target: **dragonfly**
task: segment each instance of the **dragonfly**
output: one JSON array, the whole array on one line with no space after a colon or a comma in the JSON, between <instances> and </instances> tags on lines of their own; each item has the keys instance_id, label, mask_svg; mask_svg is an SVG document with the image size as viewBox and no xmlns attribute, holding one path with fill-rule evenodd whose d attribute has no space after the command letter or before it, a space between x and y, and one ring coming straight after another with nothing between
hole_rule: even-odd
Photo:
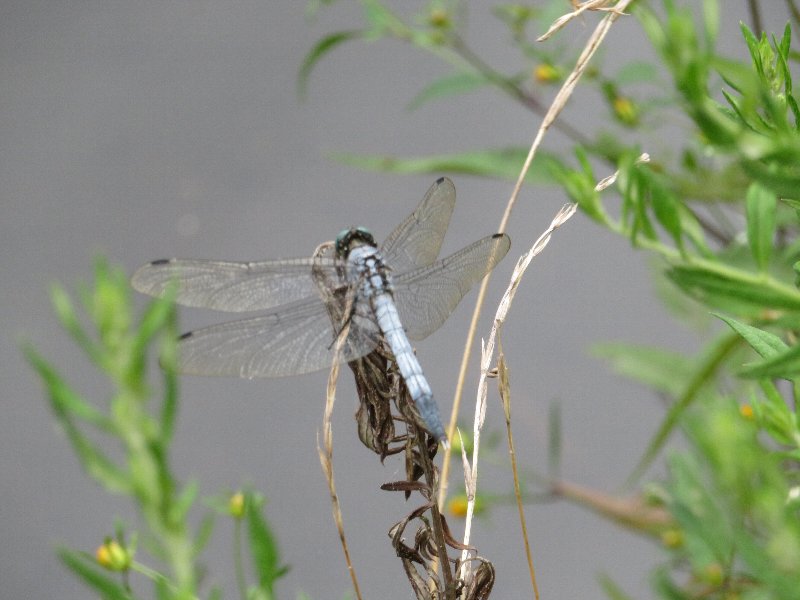
<instances>
[{"instance_id":1,"label":"dragonfly","mask_svg":"<svg viewBox=\"0 0 800 600\"><path fill-rule=\"evenodd\" d=\"M183 259L159 259L142 266L132 275L132 286L138 291L158 298L175 284L177 304L234 313L265 311L257 316L213 325L183 334L179 342L178 371L184 374L268 378L303 374L330 367L337 351L339 361L350 362L370 354L382 341L391 353L426 429L440 442L447 439L433 394L409 340L422 340L440 327L473 285L490 272L509 250L510 240L506 234L489 235L442 259L437 258L455 205L455 186L444 176L433 184L417 208L378 246L369 230L359 226L345 229L336 237L333 255L248 262Z\"/></svg>"}]
</instances>

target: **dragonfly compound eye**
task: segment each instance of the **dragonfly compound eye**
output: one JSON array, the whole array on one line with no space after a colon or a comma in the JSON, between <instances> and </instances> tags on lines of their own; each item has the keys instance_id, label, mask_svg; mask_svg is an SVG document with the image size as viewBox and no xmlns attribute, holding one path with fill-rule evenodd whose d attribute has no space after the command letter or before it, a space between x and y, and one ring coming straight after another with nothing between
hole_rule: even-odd
<instances>
[{"instance_id":1,"label":"dragonfly compound eye","mask_svg":"<svg viewBox=\"0 0 800 600\"><path fill-rule=\"evenodd\" d=\"M374 237L369 230L363 227L346 229L340 232L335 241L335 247L337 255L341 257L345 257L355 245L366 245L377 246Z\"/></svg>"}]
</instances>

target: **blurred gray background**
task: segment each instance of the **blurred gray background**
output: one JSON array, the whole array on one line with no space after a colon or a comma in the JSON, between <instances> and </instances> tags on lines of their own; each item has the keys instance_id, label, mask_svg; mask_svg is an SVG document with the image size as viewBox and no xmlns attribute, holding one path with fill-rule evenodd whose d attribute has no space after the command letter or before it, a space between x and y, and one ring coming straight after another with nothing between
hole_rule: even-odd
<instances>
[{"instance_id":1,"label":"blurred gray background","mask_svg":"<svg viewBox=\"0 0 800 600\"><path fill-rule=\"evenodd\" d=\"M308 22L302 2L220 2L195 0L155 2L17 0L0 3L0 237L3 284L0 290L2 414L0 421L0 598L83 598L91 596L53 557L58 543L93 552L119 516L135 529L137 520L127 500L109 496L86 478L53 421L38 381L19 354L18 342L28 339L87 395L103 401L108 388L61 332L49 305L48 286L55 279L71 287L90 279L92 259L100 253L129 271L151 259L171 256L249 260L304 255L348 225L368 225L381 239L415 206L435 177L408 177L358 171L327 159L333 151L409 156L530 143L540 120L491 90L406 111L406 105L422 87L447 69L430 56L398 43L347 44L324 60L311 78L308 101L299 103L294 86L303 56L323 34L360 25L359 6L343 1ZM663 414L657 400L587 355L589 345L600 340L626 340L694 351L699 341L673 323L654 299L645 256L577 214L532 266L518 293L503 340L511 374L518 459L528 472L546 466L547 406L556 399L563 405L563 476L610 492L618 487L635 464ZM319 600L344 598L350 588L315 447L323 409L326 373L280 380L184 379L182 408L174 448L174 468L182 480L198 479L206 496L251 483L269 497L267 512L291 571L280 586L280 597L293 598L300 590ZM648 598L647 570L660 553L652 544L565 503L528 506L529 527L542 598L600 598L597 576L604 572L638 598ZM384 466L355 439L353 386L346 370L340 382L334 425L336 474L354 561L366 598L399 599L412 596L385 533L415 505L377 487L403 475L401 461L388 459ZM472 541L497 567L496 598L531 597L514 507L499 507L477 524ZM443 251L449 252L495 230L512 187L509 183L454 176L459 198ZM513 250L495 272L480 332L483 337L516 258L529 247L566 199L558 189L525 187L509 228ZM476 297L472 292L440 331L416 346L444 414L449 411L466 327ZM520 67L503 26L478 2L471 11L468 42L495 67L510 72ZM616 24L603 50L607 64L649 55L648 45L632 18ZM229 524L221 519L206 558L212 581L234 597ZM481 489L503 494L512 488L504 449L481 466ZM579 92L568 117L573 126L594 128L609 118L605 108ZM743 57L737 23L748 18L745 0L725 2L724 46ZM221 320L220 314L183 310L182 330ZM590 14L561 38L582 44L598 17ZM501 431L502 419L495 391L491 389L488 429ZM467 412L475 401L476 355L463 399ZM775 1L766 28L780 31L787 16ZM551 132L545 148L565 147L564 137ZM687 134L683 123L669 128L676 140Z\"/></svg>"}]
</instances>

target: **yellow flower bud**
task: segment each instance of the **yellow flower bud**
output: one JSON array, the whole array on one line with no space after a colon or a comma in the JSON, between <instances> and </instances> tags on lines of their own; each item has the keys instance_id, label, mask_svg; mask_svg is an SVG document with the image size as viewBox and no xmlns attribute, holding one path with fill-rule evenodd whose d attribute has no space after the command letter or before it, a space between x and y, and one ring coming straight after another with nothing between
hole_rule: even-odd
<instances>
[{"instance_id":1,"label":"yellow flower bud","mask_svg":"<svg viewBox=\"0 0 800 600\"><path fill-rule=\"evenodd\" d=\"M431 26L441 29L447 28L451 25L450 17L449 13L443 9L439 8L431 11L429 15L429 22Z\"/></svg>"},{"instance_id":2,"label":"yellow flower bud","mask_svg":"<svg viewBox=\"0 0 800 600\"><path fill-rule=\"evenodd\" d=\"M683 543L683 535L681 531L677 529L668 529L661 534L661 540L664 545L669 548L675 548L680 547Z\"/></svg>"},{"instance_id":3,"label":"yellow flower bud","mask_svg":"<svg viewBox=\"0 0 800 600\"><path fill-rule=\"evenodd\" d=\"M95 554L98 564L111 571L126 571L130 568L132 557L130 552L115 540L111 539L107 539L102 545L98 547Z\"/></svg>"},{"instance_id":4,"label":"yellow flower bud","mask_svg":"<svg viewBox=\"0 0 800 600\"><path fill-rule=\"evenodd\" d=\"M459 518L465 518L467 513L468 501L467 497L464 493L451 497L447 504L447 511L452 515Z\"/></svg>"},{"instance_id":5,"label":"yellow flower bud","mask_svg":"<svg viewBox=\"0 0 800 600\"><path fill-rule=\"evenodd\" d=\"M229 501L228 508L230 515L237 519L241 519L244 514L245 502L245 498L243 492L237 492L231 496Z\"/></svg>"},{"instance_id":6,"label":"yellow flower bud","mask_svg":"<svg viewBox=\"0 0 800 600\"><path fill-rule=\"evenodd\" d=\"M635 125L639 119L639 109L635 102L629 98L624 96L616 96L613 100L613 108L615 116L623 123L627 125Z\"/></svg>"},{"instance_id":7,"label":"yellow flower bud","mask_svg":"<svg viewBox=\"0 0 800 600\"><path fill-rule=\"evenodd\" d=\"M533 73L534 80L540 83L553 83L560 80L560 73L558 69L549 63L541 63L534 68Z\"/></svg>"}]
</instances>

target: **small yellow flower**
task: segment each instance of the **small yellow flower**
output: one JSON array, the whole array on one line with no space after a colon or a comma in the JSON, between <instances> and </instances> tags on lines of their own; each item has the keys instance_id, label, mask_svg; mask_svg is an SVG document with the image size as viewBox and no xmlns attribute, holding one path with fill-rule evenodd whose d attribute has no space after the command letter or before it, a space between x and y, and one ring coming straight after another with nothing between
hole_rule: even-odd
<instances>
[{"instance_id":1,"label":"small yellow flower","mask_svg":"<svg viewBox=\"0 0 800 600\"><path fill-rule=\"evenodd\" d=\"M669 548L675 548L680 547L683 543L683 535L681 531L677 529L668 529L661 534L661 540L663 545Z\"/></svg>"},{"instance_id":2,"label":"small yellow flower","mask_svg":"<svg viewBox=\"0 0 800 600\"><path fill-rule=\"evenodd\" d=\"M739 408L740 415L747 420L754 421L755 417L754 411L751 405L747 404L742 404Z\"/></svg>"},{"instance_id":3,"label":"small yellow flower","mask_svg":"<svg viewBox=\"0 0 800 600\"><path fill-rule=\"evenodd\" d=\"M458 494L449 499L447 506L447 511L453 516L459 518L466 518L468 507L468 497L464 494ZM488 506L481 496L475 498L473 513L476 517L477 516L484 512Z\"/></svg>"},{"instance_id":4,"label":"small yellow flower","mask_svg":"<svg viewBox=\"0 0 800 600\"><path fill-rule=\"evenodd\" d=\"M103 544L98 547L95 554L97 562L106 569L113 571L127 571L130 567L132 559L132 554L115 540L111 539L107 539Z\"/></svg>"},{"instance_id":5,"label":"small yellow flower","mask_svg":"<svg viewBox=\"0 0 800 600\"><path fill-rule=\"evenodd\" d=\"M231 496L229 501L228 508L230 515L237 519L241 519L244 514L245 502L245 498L243 492L237 492Z\"/></svg>"},{"instance_id":6,"label":"small yellow flower","mask_svg":"<svg viewBox=\"0 0 800 600\"><path fill-rule=\"evenodd\" d=\"M465 518L467 513L468 501L467 497L464 493L451 497L447 504L447 511L455 517L461 518Z\"/></svg>"},{"instance_id":7,"label":"small yellow flower","mask_svg":"<svg viewBox=\"0 0 800 600\"><path fill-rule=\"evenodd\" d=\"M541 63L534 68L533 73L534 80L540 83L553 83L560 80L560 73L558 69L549 63Z\"/></svg>"}]
</instances>

